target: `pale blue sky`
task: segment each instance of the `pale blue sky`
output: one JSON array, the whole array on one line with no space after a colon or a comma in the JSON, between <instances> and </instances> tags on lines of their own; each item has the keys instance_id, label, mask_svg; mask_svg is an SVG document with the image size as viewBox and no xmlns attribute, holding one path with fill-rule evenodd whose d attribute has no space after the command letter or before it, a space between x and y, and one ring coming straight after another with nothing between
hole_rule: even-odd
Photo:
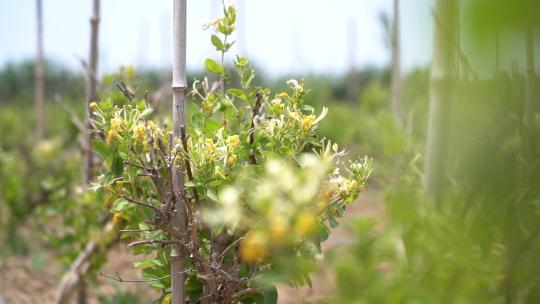
<instances>
[{"instance_id":1,"label":"pale blue sky","mask_svg":"<svg viewBox=\"0 0 540 304\"><path fill-rule=\"evenodd\" d=\"M322 72L339 73L347 69L351 60L359 67L370 64L381 65L388 62L389 54L384 44L379 18L381 12L391 13L391 0L235 0L239 8L238 36L244 37L243 42L238 42L232 53L247 53L253 61L273 75L291 72ZM171 61L170 39L172 0L102 0L100 43L100 71L112 71L123 65L131 65L147 67L167 67ZM80 69L78 56L87 58L90 26L88 21L91 11L91 0L42 0L44 9L44 41L46 55L75 69ZM17 61L29 58L35 55L35 0L0 0L0 66L8 61ZM432 21L430 15L431 0L408 0L402 1L402 25L403 63L406 68L427 64L430 59L431 49ZM188 68L201 67L205 57L216 56L208 40L210 33L202 30L202 24L217 17L220 11L220 0L188 0ZM350 53L354 49L354 55L352 59Z\"/></svg>"}]
</instances>

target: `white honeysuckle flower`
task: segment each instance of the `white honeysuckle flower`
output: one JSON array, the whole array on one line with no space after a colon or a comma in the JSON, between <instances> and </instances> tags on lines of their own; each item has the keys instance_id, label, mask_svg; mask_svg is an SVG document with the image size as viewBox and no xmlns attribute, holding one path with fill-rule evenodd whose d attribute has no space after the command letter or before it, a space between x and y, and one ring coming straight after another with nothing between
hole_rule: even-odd
<instances>
[{"instance_id":1,"label":"white honeysuckle flower","mask_svg":"<svg viewBox=\"0 0 540 304\"><path fill-rule=\"evenodd\" d=\"M284 191L293 193L299 186L299 182L295 172L293 172L292 168L286 165L282 164L282 168L283 168L280 174L274 176L273 178L277 179L278 184L279 184Z\"/></svg>"},{"instance_id":2,"label":"white honeysuckle flower","mask_svg":"<svg viewBox=\"0 0 540 304\"><path fill-rule=\"evenodd\" d=\"M278 175L283 167L280 161L276 159L270 159L266 164L266 169L268 173L274 175Z\"/></svg>"},{"instance_id":3,"label":"white honeysuckle flower","mask_svg":"<svg viewBox=\"0 0 540 304\"><path fill-rule=\"evenodd\" d=\"M299 122L302 120L301 116L299 115L301 114L295 111L291 111L291 109L289 108L287 108L286 112L288 115L290 117Z\"/></svg>"},{"instance_id":4,"label":"white honeysuckle flower","mask_svg":"<svg viewBox=\"0 0 540 304\"><path fill-rule=\"evenodd\" d=\"M326 117L326 114L327 116L329 110L328 109L327 107L323 107L321 114L315 119L314 124L316 124Z\"/></svg>"},{"instance_id":5,"label":"white honeysuckle flower","mask_svg":"<svg viewBox=\"0 0 540 304\"><path fill-rule=\"evenodd\" d=\"M223 205L226 206L233 206L238 203L239 196L240 194L238 190L234 187L226 187L222 192L221 190L220 194L219 198Z\"/></svg>"},{"instance_id":6,"label":"white honeysuckle flower","mask_svg":"<svg viewBox=\"0 0 540 304\"><path fill-rule=\"evenodd\" d=\"M286 80L286 84L292 87L293 88L297 88L299 85L298 81L295 79L291 79L287 81Z\"/></svg>"},{"instance_id":7,"label":"white honeysuckle flower","mask_svg":"<svg viewBox=\"0 0 540 304\"><path fill-rule=\"evenodd\" d=\"M214 224L223 224L227 226L233 230L235 230L242 220L242 209L239 203L240 194L239 190L231 186L227 187L220 192L219 196L219 200L221 205L218 209L206 212L205 215L207 221Z\"/></svg>"},{"instance_id":8,"label":"white honeysuckle flower","mask_svg":"<svg viewBox=\"0 0 540 304\"><path fill-rule=\"evenodd\" d=\"M317 166L320 162L320 159L315 155L310 153L305 153L299 156L299 164L303 167L308 167L312 168Z\"/></svg>"}]
</instances>

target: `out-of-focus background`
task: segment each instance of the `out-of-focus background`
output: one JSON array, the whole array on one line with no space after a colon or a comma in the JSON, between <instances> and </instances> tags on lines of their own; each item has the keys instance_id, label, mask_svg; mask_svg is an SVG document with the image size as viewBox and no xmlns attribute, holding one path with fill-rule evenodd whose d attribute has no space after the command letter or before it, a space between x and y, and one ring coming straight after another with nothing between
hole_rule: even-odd
<instances>
[{"instance_id":1,"label":"out-of-focus background","mask_svg":"<svg viewBox=\"0 0 540 304\"><path fill-rule=\"evenodd\" d=\"M337 0L333 1L305 0L235 0L239 14L232 53L249 56L257 71L257 84L279 91L290 78L303 79L310 91L306 101L319 111L324 106L331 110L319 129L325 137L343 143L351 156L368 155L374 159L375 169L366 193L348 209L348 214L327 243L323 261L313 279L313 289L280 287L280 303L324 302L341 303L540 303L540 76L540 2L533 0ZM92 1L44 0L0 1L0 221L0 303L52 303L60 278L102 224L95 216L107 209L84 194L81 128L84 129L86 67L89 63ZM112 1L101 2L97 70L98 96L113 87L119 76L131 78L137 91L147 91L153 106L166 116L170 108L172 1ZM204 76L204 58L217 56L202 25L220 16L221 3L217 0L188 1L187 57L189 82ZM114 282L97 275L97 268L87 283L88 301L95 303L148 303L157 294L146 285ZM101 258L100 269L132 278L140 275L131 263L136 260L120 245L114 245Z\"/></svg>"}]
</instances>

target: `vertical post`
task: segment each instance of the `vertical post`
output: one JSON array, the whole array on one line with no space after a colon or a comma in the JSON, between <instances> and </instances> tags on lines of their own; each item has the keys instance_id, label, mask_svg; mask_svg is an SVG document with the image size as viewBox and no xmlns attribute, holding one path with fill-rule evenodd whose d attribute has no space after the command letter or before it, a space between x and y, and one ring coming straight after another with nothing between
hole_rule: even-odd
<instances>
[{"instance_id":1,"label":"vertical post","mask_svg":"<svg viewBox=\"0 0 540 304\"><path fill-rule=\"evenodd\" d=\"M43 27L42 4L42 0L36 0L36 8L37 16L36 14L37 26L37 48L35 68L35 99L36 131L36 139L39 140L43 138L45 132L44 111L44 99L45 95L44 90L44 74L43 51Z\"/></svg>"},{"instance_id":2,"label":"vertical post","mask_svg":"<svg viewBox=\"0 0 540 304\"><path fill-rule=\"evenodd\" d=\"M175 138L180 138L181 132L181 128L185 123L185 112L184 108L187 89L186 68L186 0L173 0L173 61L172 82L173 104L173 121L174 127L173 131ZM185 265L185 256L178 246L173 246L171 253L172 302L172 304L184 304L184 282L185 278L183 273ZM181 199L177 198L175 205L176 212L173 221L173 225L184 232L186 225L186 212L184 203ZM184 189L184 180L183 175L178 169L173 176L173 180L175 191Z\"/></svg>"},{"instance_id":3,"label":"vertical post","mask_svg":"<svg viewBox=\"0 0 540 304\"><path fill-rule=\"evenodd\" d=\"M454 45L452 45L454 36L456 17L456 0L437 0L435 6L435 18L440 17L440 24L435 23L433 46L433 53L430 84L430 95L429 116L427 136L425 166L424 167L424 188L427 198L434 199L440 202L444 179L446 163L447 144L449 129L449 123L451 104L453 99L455 70L456 66L456 50ZM445 33L446 29L450 33Z\"/></svg>"},{"instance_id":4,"label":"vertical post","mask_svg":"<svg viewBox=\"0 0 540 304\"><path fill-rule=\"evenodd\" d=\"M401 82L401 66L400 41L400 25L399 4L399 0L393 0L393 20L392 24L391 45L392 52L391 83L391 110L395 117L399 122L400 116Z\"/></svg>"},{"instance_id":5,"label":"vertical post","mask_svg":"<svg viewBox=\"0 0 540 304\"><path fill-rule=\"evenodd\" d=\"M86 90L86 105L87 113L86 122L87 128L85 153L84 174L84 184L86 188L93 176L93 154L91 146L92 134L92 127L91 122L93 110L90 108L90 104L97 101L97 74L99 49L98 44L98 40L100 16L100 0L93 0L93 12L90 19L91 29L89 59L86 73L87 75L85 90Z\"/></svg>"}]
</instances>

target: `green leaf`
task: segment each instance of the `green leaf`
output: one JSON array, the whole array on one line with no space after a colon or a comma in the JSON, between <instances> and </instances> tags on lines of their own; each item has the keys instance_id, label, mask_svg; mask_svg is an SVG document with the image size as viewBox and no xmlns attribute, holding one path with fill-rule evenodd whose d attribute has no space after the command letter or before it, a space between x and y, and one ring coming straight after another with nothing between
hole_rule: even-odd
<instances>
[{"instance_id":1,"label":"green leaf","mask_svg":"<svg viewBox=\"0 0 540 304\"><path fill-rule=\"evenodd\" d=\"M127 201L123 199L117 199L113 204L113 206L112 211L117 212L121 212L126 213L128 210L133 208L133 205Z\"/></svg>"},{"instance_id":2,"label":"green leaf","mask_svg":"<svg viewBox=\"0 0 540 304\"><path fill-rule=\"evenodd\" d=\"M209 182L204 186L211 187L217 187L221 186L224 182L224 181L220 179L216 179L218 180L214 180Z\"/></svg>"},{"instance_id":3,"label":"green leaf","mask_svg":"<svg viewBox=\"0 0 540 304\"><path fill-rule=\"evenodd\" d=\"M191 122L193 126L198 126L204 118L202 113L198 112L194 112L191 118Z\"/></svg>"},{"instance_id":4,"label":"green leaf","mask_svg":"<svg viewBox=\"0 0 540 304\"><path fill-rule=\"evenodd\" d=\"M236 57L235 64L237 68L241 68L247 65L249 62L247 57L241 57L237 55Z\"/></svg>"},{"instance_id":5,"label":"green leaf","mask_svg":"<svg viewBox=\"0 0 540 304\"><path fill-rule=\"evenodd\" d=\"M196 187L201 186L204 184L199 181L189 181L185 183L185 187Z\"/></svg>"},{"instance_id":6,"label":"green leaf","mask_svg":"<svg viewBox=\"0 0 540 304\"><path fill-rule=\"evenodd\" d=\"M245 88L247 88L251 86L251 82L252 82L255 76L255 75L252 69L248 69L244 71L242 75L242 83Z\"/></svg>"},{"instance_id":7,"label":"green leaf","mask_svg":"<svg viewBox=\"0 0 540 304\"><path fill-rule=\"evenodd\" d=\"M207 197L212 200L216 202L218 202L219 201L217 196L215 192L211 190L208 190L207 193Z\"/></svg>"},{"instance_id":8,"label":"green leaf","mask_svg":"<svg viewBox=\"0 0 540 304\"><path fill-rule=\"evenodd\" d=\"M221 75L223 72L223 67L215 61L212 59L209 58L205 60L205 66L208 71L218 75Z\"/></svg>"},{"instance_id":9,"label":"green leaf","mask_svg":"<svg viewBox=\"0 0 540 304\"><path fill-rule=\"evenodd\" d=\"M100 140L92 140L91 145L95 152L97 152L102 158L106 158L110 153L109 152L108 147L106 143Z\"/></svg>"},{"instance_id":10,"label":"green leaf","mask_svg":"<svg viewBox=\"0 0 540 304\"><path fill-rule=\"evenodd\" d=\"M234 41L230 43L226 43L224 47L224 51L228 51L235 43L237 41Z\"/></svg>"},{"instance_id":11,"label":"green leaf","mask_svg":"<svg viewBox=\"0 0 540 304\"><path fill-rule=\"evenodd\" d=\"M211 41L214 46L215 46L217 51L222 51L224 48L223 42L221 40L218 36L213 34L211 37Z\"/></svg>"},{"instance_id":12,"label":"green leaf","mask_svg":"<svg viewBox=\"0 0 540 304\"><path fill-rule=\"evenodd\" d=\"M339 222L334 218L336 217L330 216L328 219L331 227L334 228L338 227L339 226Z\"/></svg>"},{"instance_id":13,"label":"green leaf","mask_svg":"<svg viewBox=\"0 0 540 304\"><path fill-rule=\"evenodd\" d=\"M313 113L315 109L313 109L315 108L309 105L302 105L301 107L300 105L300 110L308 112L311 114Z\"/></svg>"},{"instance_id":14,"label":"green leaf","mask_svg":"<svg viewBox=\"0 0 540 304\"><path fill-rule=\"evenodd\" d=\"M153 112L153 109L152 108L148 108L144 110L141 114L142 117L145 117L149 115Z\"/></svg>"},{"instance_id":15,"label":"green leaf","mask_svg":"<svg viewBox=\"0 0 540 304\"><path fill-rule=\"evenodd\" d=\"M117 156L114 156L112 161L111 168L112 172L117 176L121 176L123 172L124 166L124 161L120 156L116 155Z\"/></svg>"},{"instance_id":16,"label":"green leaf","mask_svg":"<svg viewBox=\"0 0 540 304\"><path fill-rule=\"evenodd\" d=\"M143 260L134 263L133 266L137 268L145 268L152 267L154 265L153 260Z\"/></svg>"},{"instance_id":17,"label":"green leaf","mask_svg":"<svg viewBox=\"0 0 540 304\"><path fill-rule=\"evenodd\" d=\"M205 127L206 131L211 131L211 132L219 130L221 126L221 124L216 121L212 119L207 119Z\"/></svg>"},{"instance_id":18,"label":"green leaf","mask_svg":"<svg viewBox=\"0 0 540 304\"><path fill-rule=\"evenodd\" d=\"M246 95L242 90L235 88L231 88L227 90L227 94L228 93L245 101L248 101L248 97Z\"/></svg>"},{"instance_id":19,"label":"green leaf","mask_svg":"<svg viewBox=\"0 0 540 304\"><path fill-rule=\"evenodd\" d=\"M236 10L235 6L232 6L232 5L228 7L228 12L227 16L229 20L229 25L233 26L236 20Z\"/></svg>"},{"instance_id":20,"label":"green leaf","mask_svg":"<svg viewBox=\"0 0 540 304\"><path fill-rule=\"evenodd\" d=\"M272 285L272 286L265 290L264 293L264 304L276 304L278 299L278 293L276 287Z\"/></svg>"},{"instance_id":21,"label":"green leaf","mask_svg":"<svg viewBox=\"0 0 540 304\"><path fill-rule=\"evenodd\" d=\"M154 287L158 289L162 289L166 287L165 286L162 281L163 280L156 280L161 277L159 270L151 268L146 268L142 270L142 275L145 280L151 280L150 284Z\"/></svg>"}]
</instances>

